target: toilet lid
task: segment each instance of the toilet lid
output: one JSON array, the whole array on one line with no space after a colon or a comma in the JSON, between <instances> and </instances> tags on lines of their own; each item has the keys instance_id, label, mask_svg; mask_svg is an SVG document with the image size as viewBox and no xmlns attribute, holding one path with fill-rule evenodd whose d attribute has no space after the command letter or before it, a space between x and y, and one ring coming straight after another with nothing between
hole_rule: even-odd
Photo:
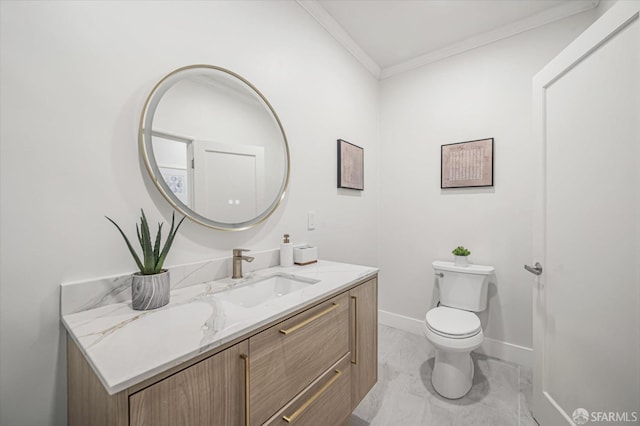
<instances>
[{"instance_id":1,"label":"toilet lid","mask_svg":"<svg viewBox=\"0 0 640 426\"><path fill-rule=\"evenodd\" d=\"M436 333L447 337L460 338L470 337L479 333L481 329L481 324L479 318L471 312L463 310L441 306L428 311L426 315L426 323L429 328Z\"/></svg>"}]
</instances>

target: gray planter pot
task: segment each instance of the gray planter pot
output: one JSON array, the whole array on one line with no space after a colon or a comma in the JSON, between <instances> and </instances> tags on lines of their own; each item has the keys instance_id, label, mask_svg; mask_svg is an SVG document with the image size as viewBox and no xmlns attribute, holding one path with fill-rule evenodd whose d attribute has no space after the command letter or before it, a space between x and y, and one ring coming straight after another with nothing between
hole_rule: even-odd
<instances>
[{"instance_id":1,"label":"gray planter pot","mask_svg":"<svg viewBox=\"0 0 640 426\"><path fill-rule=\"evenodd\" d=\"M142 275L138 273L133 274L132 279L132 308L135 310L149 310L158 308L167 305L169 301L170 286L169 271L164 269L163 272L155 275Z\"/></svg>"}]
</instances>

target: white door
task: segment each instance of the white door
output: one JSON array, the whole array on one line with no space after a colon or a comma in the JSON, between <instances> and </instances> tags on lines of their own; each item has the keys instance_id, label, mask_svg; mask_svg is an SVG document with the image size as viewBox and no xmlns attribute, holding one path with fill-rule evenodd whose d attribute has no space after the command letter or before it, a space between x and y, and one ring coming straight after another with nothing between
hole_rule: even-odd
<instances>
[{"instance_id":1,"label":"white door","mask_svg":"<svg viewBox=\"0 0 640 426\"><path fill-rule=\"evenodd\" d=\"M539 154L540 184L534 233L534 261L542 263L543 273L534 279L534 358L533 415L542 426L603 422L640 424L640 27L637 1L620 1L535 76L533 83L534 126Z\"/></svg>"},{"instance_id":2,"label":"white door","mask_svg":"<svg viewBox=\"0 0 640 426\"><path fill-rule=\"evenodd\" d=\"M218 222L229 223L241 223L257 216L263 208L264 186L264 148L259 146L242 145L196 140L193 145L194 160L193 164L194 182L194 206L197 213Z\"/></svg>"}]
</instances>

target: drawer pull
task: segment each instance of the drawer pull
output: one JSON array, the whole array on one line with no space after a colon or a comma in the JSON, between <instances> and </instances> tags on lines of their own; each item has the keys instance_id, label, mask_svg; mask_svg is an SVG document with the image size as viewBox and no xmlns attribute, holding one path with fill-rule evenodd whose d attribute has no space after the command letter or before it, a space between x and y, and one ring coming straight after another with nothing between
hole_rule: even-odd
<instances>
[{"instance_id":1,"label":"drawer pull","mask_svg":"<svg viewBox=\"0 0 640 426\"><path fill-rule=\"evenodd\" d=\"M285 335L292 333L297 330L303 327L321 317L336 309L340 305L334 302L333 305L326 309L294 326L290 328L286 329L280 329L279 332Z\"/></svg>"},{"instance_id":2,"label":"drawer pull","mask_svg":"<svg viewBox=\"0 0 640 426\"><path fill-rule=\"evenodd\" d=\"M358 362L358 348L359 344L358 333L358 324L359 320L358 313L358 302L356 296L351 296L354 302L354 349L353 354L354 352L354 359L350 362L356 366Z\"/></svg>"},{"instance_id":3,"label":"drawer pull","mask_svg":"<svg viewBox=\"0 0 640 426\"><path fill-rule=\"evenodd\" d=\"M326 383L310 398L301 406L290 416L283 416L283 420L284 420L288 423L293 423L308 407L310 405L339 378L341 374L342 374L340 370L335 370L334 376Z\"/></svg>"},{"instance_id":4,"label":"drawer pull","mask_svg":"<svg viewBox=\"0 0 640 426\"><path fill-rule=\"evenodd\" d=\"M245 394L245 426L249 426L250 422L249 395L250 388L249 387L250 361L248 355L244 353L239 356L244 360L244 364Z\"/></svg>"}]
</instances>

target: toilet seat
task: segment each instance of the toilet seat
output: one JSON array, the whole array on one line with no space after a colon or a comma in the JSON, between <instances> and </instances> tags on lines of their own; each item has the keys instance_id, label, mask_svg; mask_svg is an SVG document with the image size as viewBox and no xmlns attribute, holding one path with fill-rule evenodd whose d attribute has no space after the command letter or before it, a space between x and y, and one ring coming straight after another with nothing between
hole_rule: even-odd
<instances>
[{"instance_id":1,"label":"toilet seat","mask_svg":"<svg viewBox=\"0 0 640 426\"><path fill-rule=\"evenodd\" d=\"M458 339L465 339L479 334L482 330L479 318L471 312L458 309L441 306L430 310L426 313L425 322L428 329L434 333L445 338Z\"/></svg>"}]
</instances>

